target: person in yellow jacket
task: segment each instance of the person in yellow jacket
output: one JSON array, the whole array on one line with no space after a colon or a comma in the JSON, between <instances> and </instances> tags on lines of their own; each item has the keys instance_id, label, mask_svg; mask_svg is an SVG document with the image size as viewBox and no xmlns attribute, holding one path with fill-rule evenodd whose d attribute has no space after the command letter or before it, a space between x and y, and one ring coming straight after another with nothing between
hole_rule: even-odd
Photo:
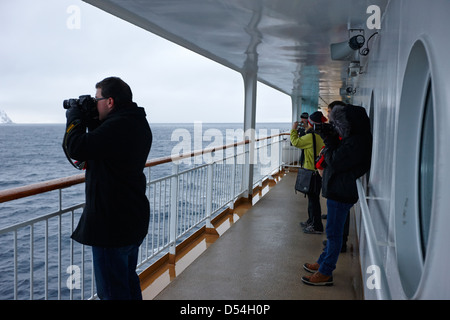
<instances>
[{"instance_id":1,"label":"person in yellow jacket","mask_svg":"<svg viewBox=\"0 0 450 320\"><path fill-rule=\"evenodd\" d=\"M308 124L305 135L299 136L297 131L298 125L297 121L293 123L292 129L290 134L290 138L292 145L303 150L304 157L303 168L311 170L316 170L315 165L315 155L318 156L324 144L322 139L319 134L313 132L314 124L319 124L325 122L327 120L319 110L310 115L308 119ZM313 192L308 193L308 221L300 223L305 233L314 234L321 234L324 230L321 218L320 193L320 188L317 193ZM314 150L314 143L313 138L315 138L315 153Z\"/></svg>"}]
</instances>

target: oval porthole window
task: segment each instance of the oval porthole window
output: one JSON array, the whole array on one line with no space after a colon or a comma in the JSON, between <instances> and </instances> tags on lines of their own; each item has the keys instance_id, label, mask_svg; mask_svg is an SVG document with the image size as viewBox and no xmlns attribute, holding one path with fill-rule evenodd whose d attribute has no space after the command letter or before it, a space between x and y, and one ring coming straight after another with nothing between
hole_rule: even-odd
<instances>
[{"instance_id":1,"label":"oval porthole window","mask_svg":"<svg viewBox=\"0 0 450 320\"><path fill-rule=\"evenodd\" d=\"M419 169L419 218L421 241L423 259L425 260L427 248L430 225L432 208L433 185L434 179L434 123L433 100L431 79L430 78L428 86L423 115L423 121L421 129L421 141L420 146Z\"/></svg>"},{"instance_id":2,"label":"oval porthole window","mask_svg":"<svg viewBox=\"0 0 450 320\"><path fill-rule=\"evenodd\" d=\"M435 124L434 120L433 87L429 61L425 46L421 41L417 41L412 48L406 67L401 96L398 117L397 146L395 152L395 237L397 261L400 276L404 292L409 297L413 297L419 284L422 274L429 234L429 229L432 215L435 139L434 132Z\"/></svg>"},{"instance_id":3,"label":"oval porthole window","mask_svg":"<svg viewBox=\"0 0 450 320\"><path fill-rule=\"evenodd\" d=\"M375 106L374 97L374 92L372 91L371 95L369 108L368 110L368 114L370 121L370 126L371 134L373 134L374 120L375 112L374 110ZM364 175L362 180L365 191L366 198L369 198L371 195L371 191L369 183L370 181L371 172L371 168L369 168L368 172ZM373 149L372 151L372 158L376 153Z\"/></svg>"}]
</instances>

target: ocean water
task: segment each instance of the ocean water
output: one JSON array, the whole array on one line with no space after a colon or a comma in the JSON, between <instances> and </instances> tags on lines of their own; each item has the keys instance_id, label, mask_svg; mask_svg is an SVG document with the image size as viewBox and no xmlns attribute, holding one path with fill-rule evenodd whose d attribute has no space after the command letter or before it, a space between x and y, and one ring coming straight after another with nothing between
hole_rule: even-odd
<instances>
[{"instance_id":1,"label":"ocean water","mask_svg":"<svg viewBox=\"0 0 450 320\"><path fill-rule=\"evenodd\" d=\"M82 173L70 164L66 158L61 145L64 134L65 124L1 124L0 129L0 190L3 190L73 175ZM212 143L223 145L239 140L231 134L242 128L242 123L220 123L204 124L200 123L176 124L151 124L153 136L153 144L148 158L149 160L166 156L170 156L176 146L180 145L180 141L191 139L191 151L197 150L200 145L203 149ZM256 132L257 136L264 136L280 132L287 132L291 125L287 123L257 123ZM0 203L0 228L10 223L20 221L24 217L11 218L16 216L16 212L8 212ZM152 180L171 173L171 164L152 168L151 175ZM27 203L29 207L35 209L43 204ZM201 138L200 144L193 139ZM12 221L7 221L8 214Z\"/></svg>"},{"instance_id":2,"label":"ocean water","mask_svg":"<svg viewBox=\"0 0 450 320\"><path fill-rule=\"evenodd\" d=\"M80 174L67 160L61 147L65 124L2 124L0 128L0 190L3 190L73 175ZM189 142L192 151L197 150L198 146L206 147L213 142L220 145L240 140L229 134L243 128L242 124L236 123L205 124L199 123L189 124L150 124L153 132L153 143L148 160L168 156L170 156L176 146L184 139ZM57 211L59 205L58 196L58 190L52 192L0 204L0 229L46 214ZM14 264L13 240L10 235L0 235L0 299L12 299L13 295L11 268ZM29 231L17 233L16 246L26 252L28 247L33 246L36 257L33 263L36 271L35 277L43 277L43 262L37 258L45 254L45 244L43 239L37 238L30 238ZM21 281L21 275L30 273L29 263L22 263L18 256L18 268L19 298L28 299L30 283L25 275ZM84 202L84 184L63 190L64 207ZM263 136L287 131L291 128L289 123L257 123L256 132L257 136ZM171 163L151 168L151 180L171 174ZM69 227L62 231L64 243L70 241L71 225L77 221L65 222ZM48 278L58 278L57 274L65 271L57 270L55 266L49 265ZM58 293L57 289L49 290L49 298L54 298L60 295L63 299L68 298L67 294ZM58 230L49 229L49 243L58 241L56 237ZM37 288L33 298L39 299L43 298L41 290ZM37 235L45 227L37 225L35 231ZM50 259L56 259L55 253L49 252ZM71 253L63 253L64 257ZM69 261L65 265L71 265Z\"/></svg>"}]
</instances>

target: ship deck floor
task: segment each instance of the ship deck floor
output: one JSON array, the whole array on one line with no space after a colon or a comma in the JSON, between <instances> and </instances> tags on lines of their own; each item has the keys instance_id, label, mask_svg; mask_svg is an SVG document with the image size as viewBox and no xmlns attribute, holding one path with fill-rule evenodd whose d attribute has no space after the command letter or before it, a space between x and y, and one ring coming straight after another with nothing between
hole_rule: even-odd
<instances>
[{"instance_id":1,"label":"ship deck floor","mask_svg":"<svg viewBox=\"0 0 450 320\"><path fill-rule=\"evenodd\" d=\"M321 253L326 235L305 234L298 222L307 220L307 200L301 193L295 194L293 187L295 182L296 172L289 172L254 205L230 228L203 252L157 295L154 299L161 300L171 299L176 300L280 300L343 299L354 300L363 298L361 273L354 220L352 215L347 252L341 253L334 274L334 285L330 287L315 287L306 285L301 282L301 277L308 274L301 266L306 262L315 262ZM322 213L326 214L326 200L322 198Z\"/></svg>"}]
</instances>

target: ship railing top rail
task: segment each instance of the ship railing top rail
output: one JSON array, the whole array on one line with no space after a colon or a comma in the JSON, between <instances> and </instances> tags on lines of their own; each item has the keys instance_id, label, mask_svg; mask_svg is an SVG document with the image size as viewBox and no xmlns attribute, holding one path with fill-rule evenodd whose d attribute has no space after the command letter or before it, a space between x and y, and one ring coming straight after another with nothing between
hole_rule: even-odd
<instances>
[{"instance_id":1,"label":"ship railing top rail","mask_svg":"<svg viewBox=\"0 0 450 320\"><path fill-rule=\"evenodd\" d=\"M46 181L9 189L4 190L0 190L0 203L11 201L42 193L65 188L85 182L85 173L75 175ZM250 144L250 140L247 140L201 150L194 151L180 155L162 157L149 160L146 162L145 167L151 167L176 161L222 150L243 145ZM255 139L255 142L262 141L280 136L290 135L287 132Z\"/></svg>"}]
</instances>

